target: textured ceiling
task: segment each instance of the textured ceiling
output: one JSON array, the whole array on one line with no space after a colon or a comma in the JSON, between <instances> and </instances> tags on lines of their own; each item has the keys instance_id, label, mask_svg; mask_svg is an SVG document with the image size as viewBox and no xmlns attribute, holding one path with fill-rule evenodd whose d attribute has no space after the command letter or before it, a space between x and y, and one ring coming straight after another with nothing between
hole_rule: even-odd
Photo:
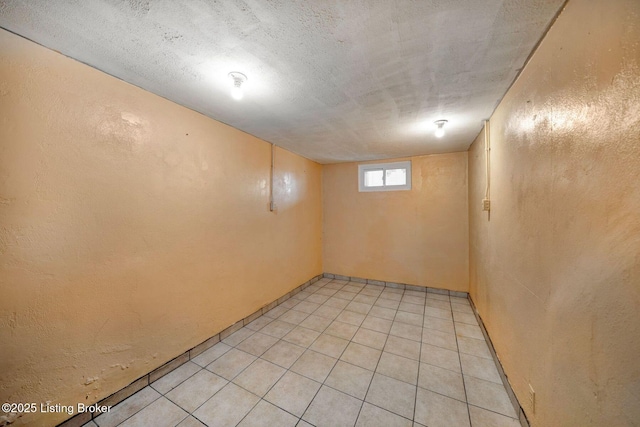
<instances>
[{"instance_id":1,"label":"textured ceiling","mask_svg":"<svg viewBox=\"0 0 640 427\"><path fill-rule=\"evenodd\" d=\"M133 84L282 147L322 163L377 159L466 150L481 129L481 120L488 118L565 0L367 0L353 1L297 0L156 1L128 0L0 0L0 26ZM229 96L230 84L227 73L238 70L249 76L243 101L235 101ZM449 119L445 138L434 138L434 120Z\"/></svg>"}]
</instances>

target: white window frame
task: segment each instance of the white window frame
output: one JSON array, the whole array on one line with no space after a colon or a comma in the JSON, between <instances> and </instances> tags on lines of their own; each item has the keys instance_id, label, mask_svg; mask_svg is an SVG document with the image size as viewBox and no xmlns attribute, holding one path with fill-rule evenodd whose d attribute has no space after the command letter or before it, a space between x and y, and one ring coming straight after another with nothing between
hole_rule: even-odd
<instances>
[{"instance_id":1,"label":"white window frame","mask_svg":"<svg viewBox=\"0 0 640 427\"><path fill-rule=\"evenodd\" d=\"M411 161L401 161L403 162L376 163L362 164L358 165L358 182L359 192L369 192L394 191L411 190ZM384 181L387 169L405 169L407 180L405 185L387 185ZM366 171L370 171L372 170L383 170L383 186L371 187L365 187L364 182L365 182L364 177Z\"/></svg>"}]
</instances>

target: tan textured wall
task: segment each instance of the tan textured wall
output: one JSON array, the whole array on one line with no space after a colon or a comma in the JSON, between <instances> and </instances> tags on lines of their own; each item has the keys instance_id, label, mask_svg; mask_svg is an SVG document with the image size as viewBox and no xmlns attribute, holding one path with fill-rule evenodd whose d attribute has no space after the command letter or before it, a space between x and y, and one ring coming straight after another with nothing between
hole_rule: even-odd
<instances>
[{"instance_id":1,"label":"tan textured wall","mask_svg":"<svg viewBox=\"0 0 640 427\"><path fill-rule=\"evenodd\" d=\"M469 152L470 198L470 293L485 323L510 380L533 426L640 426L640 3L636 0L593 1L570 1L521 75L497 109L491 120L491 218L480 210L485 185L484 140L480 135ZM528 383L536 390L536 409L534 413L528 400Z\"/></svg>"},{"instance_id":2,"label":"tan textured wall","mask_svg":"<svg viewBox=\"0 0 640 427\"><path fill-rule=\"evenodd\" d=\"M412 157L412 190L387 192L358 192L358 163L323 165L323 263L325 272L343 275L461 291L468 291L468 225L467 152L449 154Z\"/></svg>"},{"instance_id":3,"label":"tan textured wall","mask_svg":"<svg viewBox=\"0 0 640 427\"><path fill-rule=\"evenodd\" d=\"M276 150L276 215L268 211L271 145L8 33L0 30L0 402L46 402L66 404L98 401L321 272L321 166L280 149ZM21 419L27 425L50 425L65 419L66 413Z\"/></svg>"}]
</instances>

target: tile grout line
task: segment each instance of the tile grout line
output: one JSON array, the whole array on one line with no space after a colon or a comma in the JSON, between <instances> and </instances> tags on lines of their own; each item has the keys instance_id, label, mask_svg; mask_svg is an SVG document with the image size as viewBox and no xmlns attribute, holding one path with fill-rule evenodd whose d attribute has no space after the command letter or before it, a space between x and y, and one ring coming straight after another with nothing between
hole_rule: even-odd
<instances>
[{"instance_id":1,"label":"tile grout line","mask_svg":"<svg viewBox=\"0 0 640 427\"><path fill-rule=\"evenodd\" d=\"M418 397L418 389L420 388L419 381L421 369L422 361L421 363L422 355L422 347L424 339L424 332L425 326L424 328L426 305L427 295L425 295L425 301L423 311L421 326L421 330L420 349L418 356L418 368L416 382L416 393L414 401L414 408L413 417L412 421L415 423L417 407Z\"/></svg>"},{"instance_id":2,"label":"tile grout line","mask_svg":"<svg viewBox=\"0 0 640 427\"><path fill-rule=\"evenodd\" d=\"M382 355L386 346L386 343L390 334L391 333L387 333L386 335L385 342L381 351L381 353L375 368L374 368L372 376L366 391L363 397L362 402L354 423L354 427L357 422L359 418L363 408L366 401L366 398L376 373L377 367L382 357ZM381 292L371 306L371 308L365 317L365 318L362 323L366 320L366 317L371 310L375 305L376 302L381 298L382 292ZM358 329L352 338L352 340L361 328L362 328L361 324L358 328ZM396 313L397 315L397 311L396 309ZM395 319L395 314L394 317ZM352 342L354 341L349 341Z\"/></svg>"},{"instance_id":3,"label":"tile grout line","mask_svg":"<svg viewBox=\"0 0 640 427\"><path fill-rule=\"evenodd\" d=\"M464 371L462 367L462 363L460 353L460 348L458 342L458 337L455 318L453 312L453 308L451 300L450 303L450 307L454 329L454 334L456 345L458 360L460 364L460 368L462 380L466 406L468 419L469 420L469 424L471 427L471 419L468 398L466 387L465 376Z\"/></svg>"}]
</instances>

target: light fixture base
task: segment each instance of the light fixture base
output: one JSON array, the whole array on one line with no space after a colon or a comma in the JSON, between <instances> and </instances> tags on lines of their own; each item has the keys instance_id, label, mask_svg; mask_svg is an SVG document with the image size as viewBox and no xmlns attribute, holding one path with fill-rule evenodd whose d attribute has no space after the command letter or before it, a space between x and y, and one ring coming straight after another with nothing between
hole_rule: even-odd
<instances>
[{"instance_id":1,"label":"light fixture base","mask_svg":"<svg viewBox=\"0 0 640 427\"><path fill-rule=\"evenodd\" d=\"M443 137L445 133L444 129L444 125L449 121L445 120L438 120L433 123L437 126L437 128L434 135L438 138L439 138Z\"/></svg>"},{"instance_id":2,"label":"light fixture base","mask_svg":"<svg viewBox=\"0 0 640 427\"><path fill-rule=\"evenodd\" d=\"M248 80L247 76L245 74L238 72L230 72L227 76L233 80L235 86L239 86L241 85Z\"/></svg>"}]
</instances>

